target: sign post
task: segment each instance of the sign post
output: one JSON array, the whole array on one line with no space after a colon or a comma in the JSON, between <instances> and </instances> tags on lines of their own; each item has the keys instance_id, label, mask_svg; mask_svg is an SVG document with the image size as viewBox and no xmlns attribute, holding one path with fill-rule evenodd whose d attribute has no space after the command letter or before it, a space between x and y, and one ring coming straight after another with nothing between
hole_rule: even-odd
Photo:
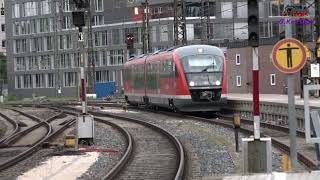
<instances>
[{"instance_id":1,"label":"sign post","mask_svg":"<svg viewBox=\"0 0 320 180\"><path fill-rule=\"evenodd\" d=\"M297 125L295 107L295 101L294 94L295 96L294 83L294 73L299 72L304 66L306 62L306 53L304 45L299 41L295 39L291 38L287 38L280 41L275 45L272 51L272 61L275 67L280 71L289 75L287 76L288 82L288 115L290 134L290 153L291 165L294 171L297 166L297 155L296 134L296 129Z\"/></svg>"}]
</instances>

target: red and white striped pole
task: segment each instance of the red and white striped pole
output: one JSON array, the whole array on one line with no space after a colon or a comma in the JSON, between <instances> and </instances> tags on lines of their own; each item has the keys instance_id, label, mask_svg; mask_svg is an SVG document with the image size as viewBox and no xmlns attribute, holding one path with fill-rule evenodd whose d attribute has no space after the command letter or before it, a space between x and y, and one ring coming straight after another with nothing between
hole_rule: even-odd
<instances>
[{"instance_id":1,"label":"red and white striped pole","mask_svg":"<svg viewBox=\"0 0 320 180\"><path fill-rule=\"evenodd\" d=\"M259 62L258 51L258 47L255 47L251 50L253 50L253 88L253 108L254 126L254 139L260 139L260 117L259 98Z\"/></svg>"},{"instance_id":2,"label":"red and white striped pole","mask_svg":"<svg viewBox=\"0 0 320 180\"><path fill-rule=\"evenodd\" d=\"M82 113L85 114L86 114L86 98L85 83L85 78L84 69L82 66L80 69L81 85L81 97L82 109Z\"/></svg>"}]
</instances>

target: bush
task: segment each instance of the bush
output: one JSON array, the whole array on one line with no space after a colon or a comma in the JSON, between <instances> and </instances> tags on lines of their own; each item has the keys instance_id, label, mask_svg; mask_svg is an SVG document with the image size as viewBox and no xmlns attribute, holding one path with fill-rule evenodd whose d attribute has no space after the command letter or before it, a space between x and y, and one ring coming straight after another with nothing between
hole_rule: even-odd
<instances>
[{"instance_id":1,"label":"bush","mask_svg":"<svg viewBox=\"0 0 320 180\"><path fill-rule=\"evenodd\" d=\"M14 94L9 94L8 97L8 101L17 101L18 99L16 95Z\"/></svg>"}]
</instances>

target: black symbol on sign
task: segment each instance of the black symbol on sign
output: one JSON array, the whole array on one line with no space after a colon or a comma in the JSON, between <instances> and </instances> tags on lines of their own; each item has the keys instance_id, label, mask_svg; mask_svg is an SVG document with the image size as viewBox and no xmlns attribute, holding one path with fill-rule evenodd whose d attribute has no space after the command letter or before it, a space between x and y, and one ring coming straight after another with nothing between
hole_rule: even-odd
<instances>
[{"instance_id":1,"label":"black symbol on sign","mask_svg":"<svg viewBox=\"0 0 320 180\"><path fill-rule=\"evenodd\" d=\"M288 68L292 68L292 52L294 49L298 49L300 48L289 47L291 46L289 42L287 45L287 48L282 48L278 50L282 51L280 50L286 50L287 54L287 64Z\"/></svg>"}]
</instances>

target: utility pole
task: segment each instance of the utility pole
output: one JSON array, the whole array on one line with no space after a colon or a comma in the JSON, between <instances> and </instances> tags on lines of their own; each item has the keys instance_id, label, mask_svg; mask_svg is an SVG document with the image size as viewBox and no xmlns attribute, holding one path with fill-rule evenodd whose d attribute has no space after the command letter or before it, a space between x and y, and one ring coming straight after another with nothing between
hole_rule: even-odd
<instances>
[{"instance_id":1,"label":"utility pole","mask_svg":"<svg viewBox=\"0 0 320 180\"><path fill-rule=\"evenodd\" d=\"M320 0L315 0L315 29L316 35L315 42L316 40L315 55L317 63L320 63Z\"/></svg>"},{"instance_id":2,"label":"utility pole","mask_svg":"<svg viewBox=\"0 0 320 180\"><path fill-rule=\"evenodd\" d=\"M181 45L185 45L187 44L186 29L186 8L185 1L183 0L174 0L174 45L176 46Z\"/></svg>"},{"instance_id":3,"label":"utility pole","mask_svg":"<svg viewBox=\"0 0 320 180\"><path fill-rule=\"evenodd\" d=\"M87 27L88 51L88 70L87 68L88 74L87 72L88 78L88 94L95 94L94 86L95 84L95 61L93 45L93 41L92 26L92 7L95 7L93 6L92 5L93 1L91 0L87 0L87 6L88 4L87 11L88 15L87 18Z\"/></svg>"},{"instance_id":4,"label":"utility pole","mask_svg":"<svg viewBox=\"0 0 320 180\"><path fill-rule=\"evenodd\" d=\"M149 0L145 0L144 4L143 2L142 5L144 10L143 13L143 22L142 27L143 25L142 31L143 29L143 54L147 54L153 50L151 50L150 41L150 31L149 18L150 14L149 9Z\"/></svg>"},{"instance_id":5,"label":"utility pole","mask_svg":"<svg viewBox=\"0 0 320 180\"><path fill-rule=\"evenodd\" d=\"M290 137L290 154L291 166L293 170L295 170L297 166L297 153L296 134L296 129L297 125L296 116L295 104L294 89L294 82L295 82L293 74L288 74L287 78L288 82L287 87L288 85L288 117L289 125L290 133L289 131ZM285 25L285 37L287 38L291 38L292 36L292 25L289 23ZM285 8L288 6L292 5L292 1L290 0L285 0L284 7ZM290 16L286 17L289 21L290 17Z\"/></svg>"},{"instance_id":6,"label":"utility pole","mask_svg":"<svg viewBox=\"0 0 320 180\"><path fill-rule=\"evenodd\" d=\"M201 25L202 29L201 36L201 43L204 44L209 44L209 42L211 38L211 34L210 25L211 27L210 18L210 4L209 0L201 0Z\"/></svg>"},{"instance_id":7,"label":"utility pole","mask_svg":"<svg viewBox=\"0 0 320 180\"><path fill-rule=\"evenodd\" d=\"M61 30L62 23L62 15L63 11L62 2L60 1L63 1L63 4L66 3L65 0L55 0L56 1L52 1L55 3L53 7L55 7L54 12L55 16L54 17L54 38L54 64L56 71L54 79L56 90L56 96L60 96L62 92L62 86L60 70L60 63L59 46L58 41Z\"/></svg>"},{"instance_id":8,"label":"utility pole","mask_svg":"<svg viewBox=\"0 0 320 180\"><path fill-rule=\"evenodd\" d=\"M304 79L304 75L308 75L308 66L306 66L300 70L300 97L303 98L303 93ZM296 39L297 39L301 42L303 43L304 41L304 25L302 24L298 24L297 22L296 27ZM304 0L300 0L300 4L304 4Z\"/></svg>"}]
</instances>

